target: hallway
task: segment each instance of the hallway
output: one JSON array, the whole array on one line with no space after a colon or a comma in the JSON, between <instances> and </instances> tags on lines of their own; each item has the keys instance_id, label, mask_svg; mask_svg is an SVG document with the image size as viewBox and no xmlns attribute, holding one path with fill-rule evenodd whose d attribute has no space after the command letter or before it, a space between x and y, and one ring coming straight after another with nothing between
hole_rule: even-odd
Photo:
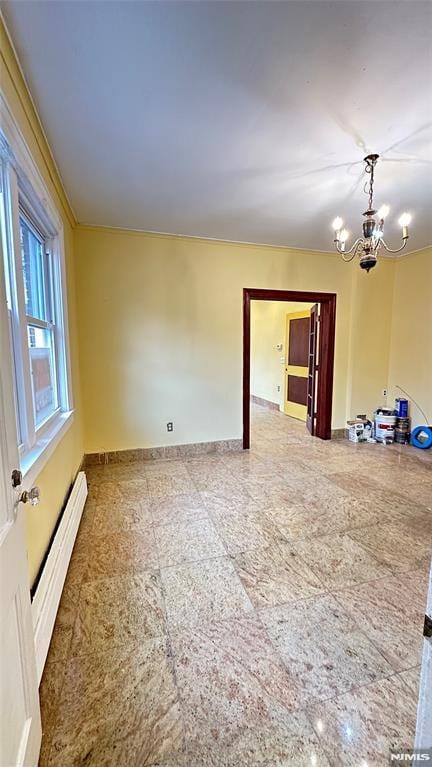
<instances>
[{"instance_id":1,"label":"hallway","mask_svg":"<svg viewBox=\"0 0 432 767\"><path fill-rule=\"evenodd\" d=\"M304 767L371 767L387 764L389 747L410 746L414 735L422 629L431 554L432 512L432 463L418 452L395 446L353 445L344 440L313 440L302 425L278 412L252 406L252 450L198 455L185 459L96 466L86 469L90 490L72 558L41 687L41 701L44 732L40 765L67 767L74 765L129 767L252 767L256 765Z\"/></svg>"}]
</instances>

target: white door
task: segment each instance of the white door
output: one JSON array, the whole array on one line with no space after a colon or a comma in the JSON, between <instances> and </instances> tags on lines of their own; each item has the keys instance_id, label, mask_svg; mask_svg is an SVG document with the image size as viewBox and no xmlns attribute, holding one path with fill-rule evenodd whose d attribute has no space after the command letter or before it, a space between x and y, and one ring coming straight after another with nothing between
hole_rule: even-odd
<instances>
[{"instance_id":1,"label":"white door","mask_svg":"<svg viewBox=\"0 0 432 767\"><path fill-rule=\"evenodd\" d=\"M424 639L420 683L415 744L415 748L423 750L426 749L432 749L432 565L431 565L427 603L426 607Z\"/></svg>"},{"instance_id":2,"label":"white door","mask_svg":"<svg viewBox=\"0 0 432 767\"><path fill-rule=\"evenodd\" d=\"M12 378L11 354L4 282L3 263L0 241L0 638L0 767L35 767L38 761L41 739L41 726L33 630L24 533L24 517L23 504L17 502L23 487L12 488L12 472L19 467Z\"/></svg>"}]
</instances>

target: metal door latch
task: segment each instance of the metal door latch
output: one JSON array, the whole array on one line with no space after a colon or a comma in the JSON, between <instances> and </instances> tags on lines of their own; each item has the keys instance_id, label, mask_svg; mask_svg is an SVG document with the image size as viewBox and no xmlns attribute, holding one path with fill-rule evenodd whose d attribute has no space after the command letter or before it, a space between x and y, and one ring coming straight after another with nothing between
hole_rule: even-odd
<instances>
[{"instance_id":1,"label":"metal door latch","mask_svg":"<svg viewBox=\"0 0 432 767\"><path fill-rule=\"evenodd\" d=\"M423 633L423 636L427 638L431 638L432 636L432 617L431 617L427 614L425 614Z\"/></svg>"}]
</instances>

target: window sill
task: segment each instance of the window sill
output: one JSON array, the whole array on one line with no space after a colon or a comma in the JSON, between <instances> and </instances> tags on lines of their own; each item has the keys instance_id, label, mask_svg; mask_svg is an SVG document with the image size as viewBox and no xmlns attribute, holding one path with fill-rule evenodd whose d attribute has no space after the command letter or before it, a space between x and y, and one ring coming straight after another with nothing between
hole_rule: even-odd
<instances>
[{"instance_id":1,"label":"window sill","mask_svg":"<svg viewBox=\"0 0 432 767\"><path fill-rule=\"evenodd\" d=\"M23 476L22 482L28 489L32 486L65 434L73 423L74 415L74 411L73 410L60 414L50 426L44 431L43 435L32 449L21 458L20 466Z\"/></svg>"}]
</instances>

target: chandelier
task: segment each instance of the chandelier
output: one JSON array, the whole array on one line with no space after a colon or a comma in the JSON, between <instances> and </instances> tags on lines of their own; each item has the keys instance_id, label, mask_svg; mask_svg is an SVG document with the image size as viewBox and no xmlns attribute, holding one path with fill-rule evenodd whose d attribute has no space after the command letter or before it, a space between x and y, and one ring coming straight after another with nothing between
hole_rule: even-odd
<instances>
[{"instance_id":1,"label":"chandelier","mask_svg":"<svg viewBox=\"0 0 432 767\"><path fill-rule=\"evenodd\" d=\"M334 240L336 249L342 256L344 261L350 262L358 255L360 260L360 267L368 272L376 265L379 251L383 247L388 253L397 253L405 248L409 236L408 227L411 221L411 214L403 213L398 222L402 229L402 244L399 248L393 249L389 247L384 239L384 224L389 212L389 205L383 205L378 211L374 209L373 198L374 172L379 156L378 154L371 154L364 158L365 166L365 172L370 175L369 185L365 184L365 192L368 196L368 209L362 214L365 218L362 225L363 235L357 239L349 250L346 249L346 244L349 237L349 232L343 228L343 220L339 217L335 218L332 225L334 232Z\"/></svg>"}]
</instances>

